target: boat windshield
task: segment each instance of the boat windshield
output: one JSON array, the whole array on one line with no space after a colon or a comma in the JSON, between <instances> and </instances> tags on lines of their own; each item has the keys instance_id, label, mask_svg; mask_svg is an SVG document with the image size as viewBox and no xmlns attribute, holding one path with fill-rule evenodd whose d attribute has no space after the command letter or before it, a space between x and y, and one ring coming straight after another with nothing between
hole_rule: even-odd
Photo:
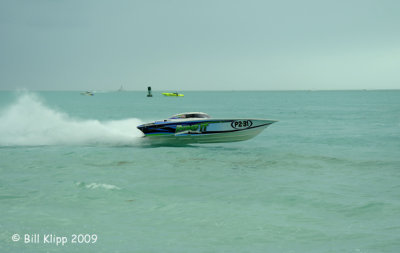
<instances>
[{"instance_id":1,"label":"boat windshield","mask_svg":"<svg viewBox=\"0 0 400 253\"><path fill-rule=\"evenodd\" d=\"M209 118L211 117L207 114L203 113L181 113L183 114L178 114L171 117L169 118L171 119L175 119L192 118Z\"/></svg>"}]
</instances>

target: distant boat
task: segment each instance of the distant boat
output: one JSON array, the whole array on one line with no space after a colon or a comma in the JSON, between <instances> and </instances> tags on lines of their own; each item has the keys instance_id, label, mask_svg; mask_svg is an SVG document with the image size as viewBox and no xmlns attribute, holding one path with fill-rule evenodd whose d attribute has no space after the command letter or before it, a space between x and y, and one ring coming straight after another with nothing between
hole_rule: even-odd
<instances>
[{"instance_id":1,"label":"distant boat","mask_svg":"<svg viewBox=\"0 0 400 253\"><path fill-rule=\"evenodd\" d=\"M183 97L184 95L185 94L180 94L177 92L173 92L175 93L162 93L162 95L166 96L170 96Z\"/></svg>"},{"instance_id":2,"label":"distant boat","mask_svg":"<svg viewBox=\"0 0 400 253\"><path fill-rule=\"evenodd\" d=\"M120 92L125 91L122 85L121 86L118 90Z\"/></svg>"},{"instance_id":3,"label":"distant boat","mask_svg":"<svg viewBox=\"0 0 400 253\"><path fill-rule=\"evenodd\" d=\"M94 93L90 91L87 91L79 93L82 95L93 96L94 94Z\"/></svg>"}]
</instances>

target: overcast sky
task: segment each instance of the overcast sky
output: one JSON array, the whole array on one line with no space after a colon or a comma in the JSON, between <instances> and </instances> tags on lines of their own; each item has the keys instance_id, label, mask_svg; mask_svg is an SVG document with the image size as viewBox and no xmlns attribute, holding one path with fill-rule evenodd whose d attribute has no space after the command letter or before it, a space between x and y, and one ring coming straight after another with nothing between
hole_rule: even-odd
<instances>
[{"instance_id":1,"label":"overcast sky","mask_svg":"<svg viewBox=\"0 0 400 253\"><path fill-rule=\"evenodd\" d=\"M375 89L400 89L400 0L330 0L298 0L269 1L265 0L144 0L140 1L64 0L0 0L0 89L5 90L25 88L31 90L117 90L121 85L128 90L143 90L149 85L156 90L222 90Z\"/></svg>"}]
</instances>

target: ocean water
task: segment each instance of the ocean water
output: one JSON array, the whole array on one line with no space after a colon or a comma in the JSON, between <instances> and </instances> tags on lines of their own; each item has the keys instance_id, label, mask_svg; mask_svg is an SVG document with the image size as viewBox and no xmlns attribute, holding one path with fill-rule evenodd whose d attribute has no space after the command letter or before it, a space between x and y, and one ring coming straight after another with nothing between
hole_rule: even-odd
<instances>
[{"instance_id":1,"label":"ocean water","mask_svg":"<svg viewBox=\"0 0 400 253\"><path fill-rule=\"evenodd\" d=\"M400 91L311 91L185 92L184 98L164 97L154 91L154 98L146 98L146 92L99 92L92 97L73 92L4 92L0 93L0 252L199 252L319 252L400 252ZM144 143L137 125L187 111L203 111L214 117L234 117L267 118L280 120L252 140L235 143L177 146L152 146Z\"/></svg>"}]
</instances>

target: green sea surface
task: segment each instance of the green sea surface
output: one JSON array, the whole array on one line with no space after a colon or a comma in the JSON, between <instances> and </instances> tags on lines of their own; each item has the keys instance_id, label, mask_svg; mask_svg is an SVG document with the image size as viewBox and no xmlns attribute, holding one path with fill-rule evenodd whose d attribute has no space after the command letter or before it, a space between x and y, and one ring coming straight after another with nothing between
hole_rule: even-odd
<instances>
[{"instance_id":1,"label":"green sea surface","mask_svg":"<svg viewBox=\"0 0 400 253\"><path fill-rule=\"evenodd\" d=\"M367 253L400 252L400 91L257 91L183 92L186 97L163 97L160 92L153 92L154 97L148 99L145 92L98 92L93 96L84 96L77 92L0 92L0 252L169 252L173 253L240 252L302 252L306 253L343 252L363 252ZM189 111L201 111L218 118L265 118L279 120L255 138L244 142L179 146L152 146L145 143L137 125ZM48 242L51 234L54 239L66 237L67 243ZM33 242L36 235L40 238L37 243Z\"/></svg>"}]
</instances>

